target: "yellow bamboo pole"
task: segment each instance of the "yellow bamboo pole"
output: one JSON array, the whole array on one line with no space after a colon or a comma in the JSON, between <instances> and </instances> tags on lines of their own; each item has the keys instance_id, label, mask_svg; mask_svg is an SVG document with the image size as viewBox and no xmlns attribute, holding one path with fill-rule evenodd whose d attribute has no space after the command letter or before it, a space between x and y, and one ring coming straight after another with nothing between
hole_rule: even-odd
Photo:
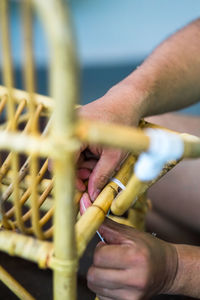
<instances>
[{"instance_id":1,"label":"yellow bamboo pole","mask_svg":"<svg viewBox=\"0 0 200 300\"><path fill-rule=\"evenodd\" d=\"M53 256L54 246L53 248L53 243L45 241L41 241L33 237L24 235L8 230L4 230L0 232L0 250L13 256L17 256L36 263L38 264L40 268L46 268L50 266L51 262L51 257Z\"/></svg>"},{"instance_id":2,"label":"yellow bamboo pole","mask_svg":"<svg viewBox=\"0 0 200 300\"><path fill-rule=\"evenodd\" d=\"M80 140L84 142L97 144L101 144L107 146L119 148L129 150L134 154L138 154L142 151L148 150L149 146L150 139L141 129L113 124L93 121L85 120L80 120L77 125L76 129L76 133ZM115 137L117 138L110 138Z\"/></svg>"},{"instance_id":3,"label":"yellow bamboo pole","mask_svg":"<svg viewBox=\"0 0 200 300\"><path fill-rule=\"evenodd\" d=\"M101 144L110 147L114 147L131 151L135 155L148 150L150 143L150 138L141 129L130 127L122 126L115 124L104 123L85 120L80 120L76 128L76 133L80 140L84 142L96 144ZM184 149L183 158L195 158L200 157L200 138L187 134L178 134L182 139L184 143ZM163 129L162 127L156 125L156 128ZM114 139L109 138L112 136L118 137ZM178 132L169 131L176 134Z\"/></svg>"},{"instance_id":4,"label":"yellow bamboo pole","mask_svg":"<svg viewBox=\"0 0 200 300\"><path fill-rule=\"evenodd\" d=\"M110 181L106 186L94 202L92 206L89 207L76 224L77 248L79 258L83 253L87 246L89 242L99 227L103 222L111 206L112 202L118 193L119 189L118 185L114 182ZM132 172L133 164L135 163L135 159L133 156L129 156L123 164L121 168L117 173L115 177L122 182L122 184L126 185Z\"/></svg>"},{"instance_id":5,"label":"yellow bamboo pole","mask_svg":"<svg viewBox=\"0 0 200 300\"><path fill-rule=\"evenodd\" d=\"M11 276L1 265L0 267L0 280L16 295L22 300L36 300L32 295Z\"/></svg>"},{"instance_id":6,"label":"yellow bamboo pole","mask_svg":"<svg viewBox=\"0 0 200 300\"><path fill-rule=\"evenodd\" d=\"M37 105L42 104L47 111L50 112L54 109L54 107L55 103L54 103L53 99L47 96L41 95L34 93L34 98ZM20 103L22 99L26 99L28 103L30 100L29 95L27 91L25 91L13 88L12 93L13 91L13 98L14 98L16 103ZM6 96L4 95L8 95L8 88L0 85L0 98Z\"/></svg>"},{"instance_id":7,"label":"yellow bamboo pole","mask_svg":"<svg viewBox=\"0 0 200 300\"><path fill-rule=\"evenodd\" d=\"M116 215L121 215L126 211L136 202L138 198L146 192L149 187L150 187L162 177L178 163L179 162L171 162L165 166L157 178L151 181L145 182L140 181L136 176L137 175L133 174L128 183L125 190L116 197L111 206L111 211Z\"/></svg>"},{"instance_id":8,"label":"yellow bamboo pole","mask_svg":"<svg viewBox=\"0 0 200 300\"><path fill-rule=\"evenodd\" d=\"M39 173L37 174L36 181L37 186L41 181L42 180L45 173L48 167L48 159L47 159L42 166ZM29 186L29 187L26 191L22 196L20 200L20 204L23 205L27 200L30 197L31 193L31 186ZM12 207L7 213L7 217L10 218L14 212L15 211L15 207ZM3 194L3 201L4 201L8 198L10 194L10 190L7 190L5 194Z\"/></svg>"},{"instance_id":9,"label":"yellow bamboo pole","mask_svg":"<svg viewBox=\"0 0 200 300\"><path fill-rule=\"evenodd\" d=\"M2 112L5 107L7 100L8 96L7 98L7 94L6 96L5 94L1 96L2 100L1 98L0 107L0 113L2 113Z\"/></svg>"},{"instance_id":10,"label":"yellow bamboo pole","mask_svg":"<svg viewBox=\"0 0 200 300\"><path fill-rule=\"evenodd\" d=\"M2 41L3 59L4 65L3 69L4 81L6 86L8 90L8 103L7 118L9 126L10 131L12 132L16 131L16 125L17 125L15 117L15 103L13 97L13 91L12 91L14 83L13 76L13 72L12 59L10 39L9 21L8 10L8 1L2 0L0 3L1 18L2 36ZM22 214L21 209L19 202L18 174L19 160L18 154L15 152L13 152L11 158L11 165L13 172L12 171L13 179L13 196L16 209L15 217L17 221L19 229L21 230L25 229L23 223L21 219Z\"/></svg>"},{"instance_id":11,"label":"yellow bamboo pole","mask_svg":"<svg viewBox=\"0 0 200 300\"><path fill-rule=\"evenodd\" d=\"M9 169L11 161L11 152L7 157L3 164L2 165L0 169L0 180L2 180L3 176L5 176ZM19 105L16 111L15 115L14 119L15 118L14 122L17 124L17 122L21 113L25 106L26 102L26 100L23 100ZM6 127L6 130L9 130L11 125L10 124L9 122Z\"/></svg>"},{"instance_id":12,"label":"yellow bamboo pole","mask_svg":"<svg viewBox=\"0 0 200 300\"><path fill-rule=\"evenodd\" d=\"M59 151L59 157L54 160L55 187L54 192L55 196L54 233L55 256L54 263L54 300L76 300L76 283L77 261L74 226L75 222L74 193L75 164L74 155L75 150L73 138L74 134L74 105L78 98L77 91L77 67L75 61L75 51L71 34L68 10L65 2L61 0L52 0L46 1L34 0L36 6L46 29L47 34L52 53L50 61L51 68L50 81L51 92L56 104L54 112L54 116L52 130L52 137L54 140L55 146ZM67 147L64 149L61 142L64 140L68 143Z\"/></svg>"},{"instance_id":13,"label":"yellow bamboo pole","mask_svg":"<svg viewBox=\"0 0 200 300\"><path fill-rule=\"evenodd\" d=\"M24 36L24 56L25 58L24 75L26 89L29 95L29 100L28 105L31 123L31 133L34 137L38 135L38 128L37 119L33 116L36 108L36 104L34 96L35 87L34 68L33 50L32 33L32 9L30 0L25 0L27 1L22 1L22 13ZM44 238L44 236L39 223L40 215L39 207L38 202L38 187L37 183L38 163L38 158L35 154L30 157L30 164L31 188L31 201L32 209L31 218L33 230L34 234L40 239Z\"/></svg>"}]
</instances>

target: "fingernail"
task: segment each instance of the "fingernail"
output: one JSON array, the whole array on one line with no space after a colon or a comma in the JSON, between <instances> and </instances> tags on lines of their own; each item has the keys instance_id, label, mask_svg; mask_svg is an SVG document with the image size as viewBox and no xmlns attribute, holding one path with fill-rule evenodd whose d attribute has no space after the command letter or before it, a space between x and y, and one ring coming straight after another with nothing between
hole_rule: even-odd
<instances>
[{"instance_id":1,"label":"fingernail","mask_svg":"<svg viewBox=\"0 0 200 300\"><path fill-rule=\"evenodd\" d=\"M97 189L92 193L91 198L92 202L94 202L98 195L99 195L100 191L101 190Z\"/></svg>"}]
</instances>

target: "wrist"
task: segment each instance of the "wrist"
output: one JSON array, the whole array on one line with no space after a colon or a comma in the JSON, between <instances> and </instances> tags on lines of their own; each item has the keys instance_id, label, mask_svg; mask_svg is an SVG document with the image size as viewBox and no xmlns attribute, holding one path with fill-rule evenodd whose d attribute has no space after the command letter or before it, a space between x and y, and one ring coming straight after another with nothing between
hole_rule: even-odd
<instances>
[{"instance_id":1,"label":"wrist","mask_svg":"<svg viewBox=\"0 0 200 300\"><path fill-rule=\"evenodd\" d=\"M106 95L112 101L113 99L115 103L120 109L120 111L125 110L127 115L130 120L130 125L135 125L135 120L136 118L138 123L140 119L150 115L153 113L152 109L152 105L154 97L154 81L153 76L150 76L146 69L142 66L137 69L123 80L114 86L108 91Z\"/></svg>"},{"instance_id":2,"label":"wrist","mask_svg":"<svg viewBox=\"0 0 200 300\"><path fill-rule=\"evenodd\" d=\"M173 246L176 248L178 259L178 265L177 272L172 285L168 292L168 294L180 295L189 296L196 298L197 296L199 299L200 291L200 281L199 277L200 265L200 251L199 247L187 245L183 245L179 244Z\"/></svg>"},{"instance_id":3,"label":"wrist","mask_svg":"<svg viewBox=\"0 0 200 300\"><path fill-rule=\"evenodd\" d=\"M163 278L163 285L160 291L160 294L174 294L175 289L174 288L174 287L176 284L178 270L179 264L178 251L177 253L176 245L169 243L167 243L166 252L165 269L165 273L164 271L165 276Z\"/></svg>"}]
</instances>

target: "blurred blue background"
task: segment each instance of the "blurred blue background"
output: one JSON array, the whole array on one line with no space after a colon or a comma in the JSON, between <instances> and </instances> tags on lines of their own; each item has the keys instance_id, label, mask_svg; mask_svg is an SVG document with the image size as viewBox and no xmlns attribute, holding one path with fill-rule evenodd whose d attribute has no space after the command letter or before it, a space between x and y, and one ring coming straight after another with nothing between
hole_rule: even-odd
<instances>
[{"instance_id":1,"label":"blurred blue background","mask_svg":"<svg viewBox=\"0 0 200 300\"><path fill-rule=\"evenodd\" d=\"M155 0L70 0L69 3L76 34L76 39L81 68L81 103L85 104L101 96L113 85L126 76L140 64L158 44L174 32L194 19L199 17L200 11L200 0L167 0L167 1ZM38 92L45 94L47 93L47 71L46 67L48 59L48 51L42 28L38 20L36 18L34 27L35 55L37 65L38 87ZM11 16L12 38L13 42L12 46L16 70L16 84L20 89L22 86L21 74L23 53L21 45L21 30L19 9L16 1L13 1L12 6ZM200 105L198 104L193 108L187 110L187 112L198 114L200 111Z\"/></svg>"}]
</instances>

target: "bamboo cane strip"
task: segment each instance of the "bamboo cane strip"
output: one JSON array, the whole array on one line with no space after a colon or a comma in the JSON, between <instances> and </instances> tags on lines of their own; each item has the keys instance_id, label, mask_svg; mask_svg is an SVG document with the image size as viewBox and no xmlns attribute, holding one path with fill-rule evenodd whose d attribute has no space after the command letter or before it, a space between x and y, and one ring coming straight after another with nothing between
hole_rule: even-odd
<instances>
[{"instance_id":1,"label":"bamboo cane strip","mask_svg":"<svg viewBox=\"0 0 200 300\"><path fill-rule=\"evenodd\" d=\"M13 80L13 71L11 55L10 36L8 14L8 2L7 0L3 0L0 2L1 26L2 46L3 66L3 77L5 85L7 89L8 99L8 108L10 116L14 116L14 108L12 104L12 99L10 99L12 94Z\"/></svg>"},{"instance_id":2,"label":"bamboo cane strip","mask_svg":"<svg viewBox=\"0 0 200 300\"><path fill-rule=\"evenodd\" d=\"M32 40L32 17L31 4L30 0L22 1L22 6L23 24L25 39L24 37L25 45L25 66L24 70L25 78L25 85L27 90L29 94L29 99L28 106L30 115L31 123L31 132L33 135L37 134L37 122L34 116L35 107L34 92L35 88L34 75L33 49ZM36 155L32 155L30 159L30 174L32 183L31 186L31 197L32 213L31 215L33 231L36 236L41 239L43 238L43 234L41 228L39 224L40 214L38 203L37 178L38 168L38 160Z\"/></svg>"},{"instance_id":3,"label":"bamboo cane strip","mask_svg":"<svg viewBox=\"0 0 200 300\"><path fill-rule=\"evenodd\" d=\"M7 95L3 95L0 103L0 115L5 107L7 100Z\"/></svg>"},{"instance_id":4,"label":"bamboo cane strip","mask_svg":"<svg viewBox=\"0 0 200 300\"><path fill-rule=\"evenodd\" d=\"M30 117L32 121L31 128L32 133L35 134L37 131L37 123L35 117L34 119L34 114L36 103L35 104L34 93L35 89L34 70L33 50L32 35L32 15L31 4L30 0L25 0L27 1L22 1L22 17L23 21L24 37L24 55L25 53L24 76L26 89L28 93L29 99L28 105L29 109Z\"/></svg>"},{"instance_id":5,"label":"bamboo cane strip","mask_svg":"<svg viewBox=\"0 0 200 300\"><path fill-rule=\"evenodd\" d=\"M79 258L82 255L88 244L88 243L98 229L101 224L103 223L104 219L110 208L113 200L117 194L119 189L117 184L114 182L109 182L94 202L92 206L89 207L76 224L77 249ZM132 171L133 165L135 163L135 159L131 154L123 164L121 168L117 173L115 177L120 180L125 186L129 178Z\"/></svg>"},{"instance_id":6,"label":"bamboo cane strip","mask_svg":"<svg viewBox=\"0 0 200 300\"><path fill-rule=\"evenodd\" d=\"M171 132L172 133L177 134L181 137L184 142L184 153L183 158L196 158L200 156L200 138L196 136L191 135L186 133L180 133L173 130L173 131L169 129L156 124L153 124L144 120L141 120L140 125L141 128L151 128L160 129Z\"/></svg>"},{"instance_id":7,"label":"bamboo cane strip","mask_svg":"<svg viewBox=\"0 0 200 300\"><path fill-rule=\"evenodd\" d=\"M52 238L53 234L53 226L52 226L44 232L45 238L45 239L49 239Z\"/></svg>"},{"instance_id":8,"label":"bamboo cane strip","mask_svg":"<svg viewBox=\"0 0 200 300\"><path fill-rule=\"evenodd\" d=\"M54 107L54 102L52 98L43 95L35 94L34 93L35 103L36 101L37 105L42 104L46 110L47 109L48 111L52 111ZM13 97L17 103L21 102L21 99L26 99L28 103L29 101L29 95L27 91L25 91L17 89L13 89ZM0 84L0 97L7 96L8 92L8 90L5 86L1 86Z\"/></svg>"},{"instance_id":9,"label":"bamboo cane strip","mask_svg":"<svg viewBox=\"0 0 200 300\"><path fill-rule=\"evenodd\" d=\"M20 170L18 176L18 178L19 182L23 180L27 173L29 165L29 158L24 164ZM4 193L2 199L4 200L2 201L6 201L9 198L13 191L13 184L12 182Z\"/></svg>"},{"instance_id":10,"label":"bamboo cane strip","mask_svg":"<svg viewBox=\"0 0 200 300\"><path fill-rule=\"evenodd\" d=\"M148 136L142 130L134 128L123 126L90 121L81 120L78 124L76 129L76 133L80 140L84 142L92 143L97 144L99 143L103 145L112 147L121 148L128 150L130 150L133 154L137 154L144 151L148 151L150 140ZM182 139L184 143L184 153L182 158L195 158L200 157L200 138L187 134L178 134ZM117 136L117 139L110 139L110 136Z\"/></svg>"},{"instance_id":11,"label":"bamboo cane strip","mask_svg":"<svg viewBox=\"0 0 200 300\"><path fill-rule=\"evenodd\" d=\"M53 215L54 209L54 207L52 207L40 220L40 225L41 227L45 225L50 219Z\"/></svg>"},{"instance_id":12,"label":"bamboo cane strip","mask_svg":"<svg viewBox=\"0 0 200 300\"><path fill-rule=\"evenodd\" d=\"M28 135L24 133L14 133L10 132L0 131L0 149L7 150L11 150L17 152L17 153L21 152L30 155L36 154L41 156L42 157L48 157L46 156L54 157L56 156L58 152L53 141L48 138L44 138L43 136L39 136L35 137ZM59 141L60 144L67 148L70 145L65 141ZM78 148L78 144L73 143L70 147L76 149Z\"/></svg>"},{"instance_id":13,"label":"bamboo cane strip","mask_svg":"<svg viewBox=\"0 0 200 300\"><path fill-rule=\"evenodd\" d=\"M80 120L76 128L76 133L81 141L86 142L97 144L101 144L106 146L110 146L124 149L129 150L134 154L138 154L142 151L148 150L150 140L148 136L140 129L130 127L122 126L115 124L106 123L90 121L86 120ZM111 140L111 136L118 137Z\"/></svg>"},{"instance_id":14,"label":"bamboo cane strip","mask_svg":"<svg viewBox=\"0 0 200 300\"><path fill-rule=\"evenodd\" d=\"M111 211L116 215L121 215L131 207L134 202L139 197L146 192L148 188L149 188L162 177L175 166L179 162L173 162L164 166L164 167L159 176L155 179L151 181L147 182L142 182L133 174L128 183L125 190L116 197L111 206Z\"/></svg>"},{"instance_id":15,"label":"bamboo cane strip","mask_svg":"<svg viewBox=\"0 0 200 300\"><path fill-rule=\"evenodd\" d=\"M40 197L38 202L38 206L40 207L46 199L48 195L49 195L52 190L53 186L53 181L51 181L49 185L45 190ZM28 212L24 214L23 219L24 222L28 220L30 217L32 213L32 209L33 211L32 207Z\"/></svg>"},{"instance_id":16,"label":"bamboo cane strip","mask_svg":"<svg viewBox=\"0 0 200 300\"><path fill-rule=\"evenodd\" d=\"M28 113L22 113L24 114L20 115L17 124L18 122L18 126L22 123L24 123L28 121L29 120L29 116ZM8 124L8 122L6 122L0 125L0 130L5 130ZM43 115L41 112L41 116Z\"/></svg>"},{"instance_id":17,"label":"bamboo cane strip","mask_svg":"<svg viewBox=\"0 0 200 300\"><path fill-rule=\"evenodd\" d=\"M1 167L0 172L0 181L2 180L3 176L5 176L9 169L11 161L11 154L9 154ZM18 120L20 115L24 108L26 103L26 100L23 100L19 105L17 109L14 117L15 118L15 122L16 124ZM11 129L10 128L10 123L8 123L7 126L7 130Z\"/></svg>"},{"instance_id":18,"label":"bamboo cane strip","mask_svg":"<svg viewBox=\"0 0 200 300\"><path fill-rule=\"evenodd\" d=\"M10 229L10 225L5 215L5 214L2 198L2 184L0 180L0 229L3 225L4 228Z\"/></svg>"},{"instance_id":19,"label":"bamboo cane strip","mask_svg":"<svg viewBox=\"0 0 200 300\"><path fill-rule=\"evenodd\" d=\"M13 71L11 54L10 37L9 27L8 12L8 1L2 0L1 3L1 10L2 32L2 48L3 52L4 70L4 78L5 84L8 89L8 106L7 115L9 126L11 131L15 131L16 127L16 124L14 102L12 91L13 85ZM19 159L18 154L13 152L11 158L11 164L13 171L13 196L16 209L15 212L15 216L18 226L22 232L24 230L24 226L21 218L22 214L21 207L19 203L19 198L18 179L18 175Z\"/></svg>"},{"instance_id":20,"label":"bamboo cane strip","mask_svg":"<svg viewBox=\"0 0 200 300\"><path fill-rule=\"evenodd\" d=\"M27 175L25 179L25 180L20 182L19 185L20 190L24 191L27 190L31 183L29 176ZM39 193L42 194L47 187L51 180L52 179L43 179L43 180L39 186L38 187ZM12 182L12 180L10 176L9 177L10 173L9 171L6 178L5 176L2 180L2 184L4 187L4 191L8 185L9 186ZM51 195L51 194L52 193L48 194Z\"/></svg>"},{"instance_id":21,"label":"bamboo cane strip","mask_svg":"<svg viewBox=\"0 0 200 300\"><path fill-rule=\"evenodd\" d=\"M75 59L75 51L71 34L69 18L66 1L65 9L63 9L63 2L59 0L51 0L47 2L38 0L34 1L36 7L41 14L42 19L46 25L46 30L49 42L52 48L50 85L52 88L52 95L55 100L56 104L54 112L54 119L52 129L52 137L58 137L62 140L66 138L69 141L67 149L61 148L60 157L54 160L55 172L55 186L54 191L56 204L55 208L54 221L55 223L54 232L55 258L56 264L54 275L54 296L55 300L76 299L76 274L77 270L76 263L77 258L74 229L75 219L75 212L73 200L74 198L75 162L74 155L75 149L71 150L68 147L73 144L74 130L74 108L75 102L78 97L77 92L77 79ZM63 272L63 266L62 262L65 264L71 262L68 273ZM48 22L50 17L53 22Z\"/></svg>"},{"instance_id":22,"label":"bamboo cane strip","mask_svg":"<svg viewBox=\"0 0 200 300\"><path fill-rule=\"evenodd\" d=\"M181 137L184 142L184 151L183 158L199 158L200 156L200 139L199 137L184 133L183 133L179 135L181 136Z\"/></svg>"},{"instance_id":23,"label":"bamboo cane strip","mask_svg":"<svg viewBox=\"0 0 200 300\"><path fill-rule=\"evenodd\" d=\"M23 235L18 233L6 230L0 232L0 250L5 252L11 255L19 256L19 257L38 263L41 268L47 268L49 265L49 261L53 253L53 243L52 243L45 241L41 241L32 237Z\"/></svg>"},{"instance_id":24,"label":"bamboo cane strip","mask_svg":"<svg viewBox=\"0 0 200 300\"><path fill-rule=\"evenodd\" d=\"M36 300L32 295L11 276L1 265L0 268L0 280L16 295L21 299L24 300Z\"/></svg>"},{"instance_id":25,"label":"bamboo cane strip","mask_svg":"<svg viewBox=\"0 0 200 300\"><path fill-rule=\"evenodd\" d=\"M29 165L29 158L28 158L21 168L19 172L19 182L23 180L26 175L28 171ZM12 182L5 193L4 192L3 199L6 199L2 201L6 201L11 194L13 190L13 186ZM43 132L43 136L45 136L48 132L49 128L51 124L51 118L48 123ZM41 110L42 110L43 104L39 105L36 111L36 113L35 117L38 118ZM28 121L26 130L28 131L29 129L30 124Z\"/></svg>"},{"instance_id":26,"label":"bamboo cane strip","mask_svg":"<svg viewBox=\"0 0 200 300\"><path fill-rule=\"evenodd\" d=\"M38 193L37 189L38 183L37 177L38 169L38 162L37 157L32 157L31 160L31 170L32 184L30 192L31 199L32 213L31 212L32 228L34 233L38 238L43 239L44 237L39 223L40 215L38 199Z\"/></svg>"},{"instance_id":27,"label":"bamboo cane strip","mask_svg":"<svg viewBox=\"0 0 200 300\"><path fill-rule=\"evenodd\" d=\"M141 119L139 125L140 128L143 129L152 128L156 129L160 129L176 134L181 134L176 131L172 130L171 130L160 125L151 123L143 119Z\"/></svg>"},{"instance_id":28,"label":"bamboo cane strip","mask_svg":"<svg viewBox=\"0 0 200 300\"><path fill-rule=\"evenodd\" d=\"M47 170L48 166L48 158L44 163L39 172L37 175L37 178L36 183L39 184L43 178L44 175ZM23 205L27 200L30 196L31 192L31 187L29 187L23 195L20 200L21 205ZM13 214L15 209L13 206L6 214L8 218L12 217ZM3 194L2 198L4 202L10 195L9 193L12 193L12 191L8 193L8 190L7 189L7 193Z\"/></svg>"},{"instance_id":29,"label":"bamboo cane strip","mask_svg":"<svg viewBox=\"0 0 200 300\"><path fill-rule=\"evenodd\" d=\"M24 99L22 99L22 100L18 106L16 111L14 115L14 119L13 121L15 125L16 126L21 113L22 113L23 109L24 109L26 104L26 100ZM7 123L7 128L5 129L10 130L11 128L11 123Z\"/></svg>"},{"instance_id":30,"label":"bamboo cane strip","mask_svg":"<svg viewBox=\"0 0 200 300\"><path fill-rule=\"evenodd\" d=\"M4 177L9 169L9 167L11 160L11 153L10 153L3 164L0 170L0 180ZM37 109L35 113L35 118L37 118L38 119L43 107L43 106L41 103L37 108ZM29 132L31 124L30 119L29 119L24 129L24 132L27 133ZM22 166L24 176L25 176L26 172L25 174L25 168L27 172L28 170L28 164L26 164L26 167ZM19 181L21 181L24 177L21 179L19 177ZM21 111L21 106L20 109ZM17 122L17 117L16 120Z\"/></svg>"}]
</instances>

